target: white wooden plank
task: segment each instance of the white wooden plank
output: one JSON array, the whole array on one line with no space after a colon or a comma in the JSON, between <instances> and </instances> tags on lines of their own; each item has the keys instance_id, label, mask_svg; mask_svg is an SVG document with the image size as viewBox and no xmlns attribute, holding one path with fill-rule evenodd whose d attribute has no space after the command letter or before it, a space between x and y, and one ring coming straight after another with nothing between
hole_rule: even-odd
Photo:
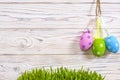
<instances>
[{"instance_id":1,"label":"white wooden plank","mask_svg":"<svg viewBox=\"0 0 120 80\"><path fill-rule=\"evenodd\" d=\"M74 3L75 1L75 3L84 2L95 2L95 0L0 0L0 2L54 2L52 3L57 2L61 3L60 2ZM101 2L109 2L107 3L112 2L114 3L115 2L120 2L119 0L109 0L111 1L105 0L101 0Z\"/></svg>"},{"instance_id":2,"label":"white wooden plank","mask_svg":"<svg viewBox=\"0 0 120 80\"><path fill-rule=\"evenodd\" d=\"M89 13L92 3L95 1L91 0L0 0L0 80L16 80L16 79L20 74L20 73L24 71L32 68L45 66L47 68L50 66L56 67L59 66L66 66L70 68L74 68L78 69L80 66L84 66L86 68L88 67L99 72L106 76L106 80L120 80L120 68L119 70L120 62L120 54L111 54L107 55L104 57L99 59L94 57L91 53L91 51L86 52L86 54L79 49L79 37L81 33L86 26L90 18L94 18L95 13L94 15L95 5L90 15ZM105 17L105 21L108 29L111 33L116 35L120 42L120 23L119 25L120 19L120 0L101 0L102 4L103 16ZM11 29L14 28L16 29Z\"/></svg>"},{"instance_id":3,"label":"white wooden plank","mask_svg":"<svg viewBox=\"0 0 120 80\"><path fill-rule=\"evenodd\" d=\"M28 4L24 5L20 4L18 5L14 4L10 4L6 5L0 5L0 28L83 28L88 22L90 18L95 18L95 6L94 6L92 11L90 15L89 12L90 14L90 9L91 5L89 4L55 4L56 5L48 4L34 4L32 5ZM119 22L120 20L119 11L120 13L120 8L119 4L104 4L102 7L103 13L104 18L105 16L105 20L107 27L105 28L118 28L120 26Z\"/></svg>"},{"instance_id":4,"label":"white wooden plank","mask_svg":"<svg viewBox=\"0 0 120 80\"><path fill-rule=\"evenodd\" d=\"M79 54L84 53L80 50L79 45L79 37L84 29L53 29L49 30L45 29L46 30L42 29L43 30L39 29L21 29L4 29L0 31L0 54ZM112 34L116 34L114 35L118 37L119 41L120 39L120 29L108 29L108 31ZM61 51L62 49L62 53Z\"/></svg>"},{"instance_id":5,"label":"white wooden plank","mask_svg":"<svg viewBox=\"0 0 120 80\"><path fill-rule=\"evenodd\" d=\"M26 70L30 70L32 68L39 67L39 68L43 67L48 68L51 66L54 68L62 66L66 66L66 67L70 68L74 69L73 68L77 69L81 67L82 66L84 66L85 69L88 68L92 69L90 70L95 70L103 75L107 76L106 77L106 80L119 80L120 78L119 79L120 74L120 70L119 68L120 64L118 64L120 61L120 55L114 54L110 54L109 56L101 58L97 58L93 57L90 53L90 55L1 55L0 58L1 63L0 68L0 80L16 80L16 79L21 73L22 72Z\"/></svg>"}]
</instances>

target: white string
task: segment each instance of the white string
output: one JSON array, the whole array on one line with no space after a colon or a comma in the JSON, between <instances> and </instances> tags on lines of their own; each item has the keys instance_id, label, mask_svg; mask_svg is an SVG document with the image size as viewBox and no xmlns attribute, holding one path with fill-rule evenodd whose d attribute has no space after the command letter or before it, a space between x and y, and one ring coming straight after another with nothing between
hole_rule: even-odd
<instances>
[{"instance_id":1,"label":"white string","mask_svg":"<svg viewBox=\"0 0 120 80\"><path fill-rule=\"evenodd\" d=\"M101 22L104 28L105 26L106 27L103 17L101 15L100 19L101 17ZM104 29L104 30L107 35L108 37L109 35L109 33L107 29L105 27Z\"/></svg>"}]
</instances>

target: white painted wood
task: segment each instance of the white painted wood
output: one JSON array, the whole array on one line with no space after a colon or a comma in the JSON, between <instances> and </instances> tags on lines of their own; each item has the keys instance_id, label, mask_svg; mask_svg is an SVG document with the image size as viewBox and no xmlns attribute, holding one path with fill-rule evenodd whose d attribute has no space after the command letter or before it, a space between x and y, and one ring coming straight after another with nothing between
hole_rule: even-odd
<instances>
[{"instance_id":1,"label":"white painted wood","mask_svg":"<svg viewBox=\"0 0 120 80\"><path fill-rule=\"evenodd\" d=\"M90 68L91 70L95 70L101 74L106 76L106 80L120 80L120 63L120 54L111 54L107 52L106 51L107 54L102 58L95 58L92 54L90 50L86 52L81 51L79 47L79 38L81 34L85 29L89 20L92 18L95 18L95 9L94 0L0 0L0 80L16 80L19 75L26 70L30 70L31 68L40 67L40 68L44 66L44 67L48 68L50 66L54 67L54 68L62 66L66 66L70 68L74 68L77 69L82 66L86 68ZM102 4L102 9L104 18L107 26L104 28L107 28L110 33L115 35L118 39L120 42L120 23L119 25L120 19L120 0L101 0ZM92 5L92 12L90 9Z\"/></svg>"},{"instance_id":2,"label":"white painted wood","mask_svg":"<svg viewBox=\"0 0 120 80\"><path fill-rule=\"evenodd\" d=\"M0 31L0 54L77 54L84 53L80 50L79 45L79 40L81 35L83 31L86 31L83 29L50 29L52 30L46 29L47 30L41 29L20 29L4 29ZM112 34L113 34L118 37L119 41L120 39L120 29L108 29L108 31Z\"/></svg>"},{"instance_id":3,"label":"white painted wood","mask_svg":"<svg viewBox=\"0 0 120 80\"><path fill-rule=\"evenodd\" d=\"M0 28L84 28L88 22L90 18L95 18L95 5L94 5L91 13L90 15L90 10L91 4L24 4L26 5L18 4L9 4L5 5L1 4L0 7ZM120 8L119 4L103 4L102 6L103 14L107 27L105 28L118 28L120 25L120 24L118 24L120 20L120 15L119 17L120 12Z\"/></svg>"},{"instance_id":4,"label":"white painted wood","mask_svg":"<svg viewBox=\"0 0 120 80\"><path fill-rule=\"evenodd\" d=\"M0 0L0 2L33 2L31 3L36 2L54 2L52 3L57 2L63 2L72 3L77 2L75 3L84 2L94 2L96 0ZM111 1L105 0L101 0L101 2L108 2L106 3L113 2L113 3L116 2L120 2L119 0L109 0Z\"/></svg>"},{"instance_id":5,"label":"white painted wood","mask_svg":"<svg viewBox=\"0 0 120 80\"><path fill-rule=\"evenodd\" d=\"M26 70L30 70L32 68L39 67L39 68L43 67L48 68L51 66L54 68L59 67L64 65L65 66L69 68L75 68L77 69L81 67L82 66L84 66L85 69L90 68L91 70L95 70L105 76L106 76L106 80L118 80L120 79L119 76L120 73L119 68L119 64L118 64L120 61L119 55L115 54L111 54L105 57L101 58L96 58L92 56L94 55L90 54L88 55L1 55L0 57L1 61L0 72L1 70L0 75L3 77L0 77L0 80L10 80L8 79L16 80L16 79L20 74L22 72Z\"/></svg>"}]
</instances>

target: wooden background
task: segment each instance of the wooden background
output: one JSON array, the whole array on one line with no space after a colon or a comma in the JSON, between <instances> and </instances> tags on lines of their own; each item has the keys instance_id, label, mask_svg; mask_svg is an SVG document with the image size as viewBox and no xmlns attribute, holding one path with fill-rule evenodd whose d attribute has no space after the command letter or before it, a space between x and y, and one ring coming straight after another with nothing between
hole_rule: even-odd
<instances>
[{"instance_id":1,"label":"wooden background","mask_svg":"<svg viewBox=\"0 0 120 80\"><path fill-rule=\"evenodd\" d=\"M79 47L79 37L86 26L88 22L91 18L95 18L95 1L93 0L0 0L0 80L16 80L16 79L24 70L28 70L32 68L39 67L47 67L51 66L55 67L64 66L71 68L75 68L77 69L81 67L82 66L84 66L84 68L90 68L91 70L95 70L105 76L106 76L106 80L120 80L120 54L108 54L105 56L101 58L95 58L91 53L91 51L86 52L82 52ZM119 41L120 39L120 0L101 0L103 16L105 20L107 26L104 28L107 28L111 34L113 34L118 37Z\"/></svg>"}]
</instances>

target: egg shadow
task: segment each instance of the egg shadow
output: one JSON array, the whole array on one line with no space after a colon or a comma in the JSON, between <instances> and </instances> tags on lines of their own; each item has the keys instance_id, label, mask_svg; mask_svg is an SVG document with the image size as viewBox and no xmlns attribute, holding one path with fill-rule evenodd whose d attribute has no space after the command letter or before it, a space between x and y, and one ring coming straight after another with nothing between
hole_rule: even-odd
<instances>
[{"instance_id":1,"label":"egg shadow","mask_svg":"<svg viewBox=\"0 0 120 80\"><path fill-rule=\"evenodd\" d=\"M84 54L87 56L84 56L88 59L95 59L95 57L92 52L92 48L90 48L90 49L84 52Z\"/></svg>"},{"instance_id":2,"label":"egg shadow","mask_svg":"<svg viewBox=\"0 0 120 80\"><path fill-rule=\"evenodd\" d=\"M105 55L104 54L103 58L107 58L110 54L110 53L106 48Z\"/></svg>"},{"instance_id":3,"label":"egg shadow","mask_svg":"<svg viewBox=\"0 0 120 80\"><path fill-rule=\"evenodd\" d=\"M93 55L92 50L92 46L89 50L84 53L85 55L86 53L86 58L90 59L101 58L107 58L110 54L111 53L107 50L106 50L104 55L101 57L97 57Z\"/></svg>"}]
</instances>

